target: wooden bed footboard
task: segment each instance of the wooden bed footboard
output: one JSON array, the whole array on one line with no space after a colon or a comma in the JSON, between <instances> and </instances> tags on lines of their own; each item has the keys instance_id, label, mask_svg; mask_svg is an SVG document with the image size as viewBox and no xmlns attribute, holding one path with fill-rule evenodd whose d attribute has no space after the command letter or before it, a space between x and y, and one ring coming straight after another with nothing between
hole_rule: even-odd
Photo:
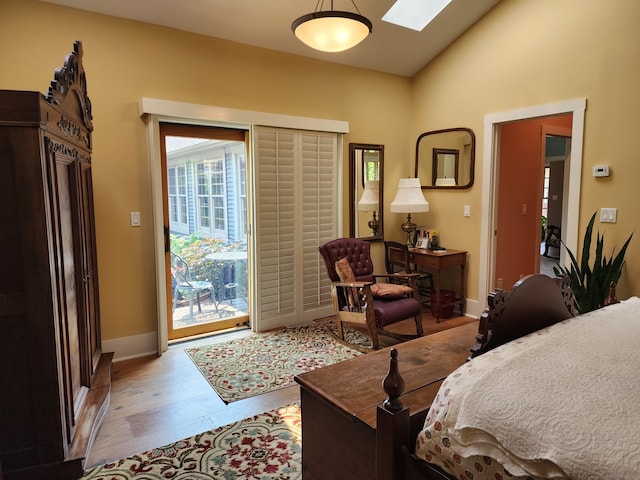
<instances>
[{"instance_id":1,"label":"wooden bed footboard","mask_svg":"<svg viewBox=\"0 0 640 480\"><path fill-rule=\"evenodd\" d=\"M575 315L574 298L566 277L553 279L544 275L536 274L525 277L516 283L510 291L496 290L490 293L488 300L489 308L482 314L475 346L470 349L471 353L469 360L498 346L530 333L549 326L571 317ZM416 438L424 423L426 411L413 417L408 408L403 405L400 398L404 391L404 382L398 370L398 352L391 348L389 370L383 381L383 387L388 399L377 407L376 450L376 480L456 480L436 466L427 463L413 456Z\"/></svg>"}]
</instances>

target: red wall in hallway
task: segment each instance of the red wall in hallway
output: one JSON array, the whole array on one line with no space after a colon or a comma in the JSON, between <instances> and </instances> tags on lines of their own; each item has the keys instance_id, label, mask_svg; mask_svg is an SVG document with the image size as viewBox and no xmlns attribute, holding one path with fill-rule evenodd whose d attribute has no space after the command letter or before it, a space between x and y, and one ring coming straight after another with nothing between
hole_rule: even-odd
<instances>
[{"instance_id":1,"label":"red wall in hallway","mask_svg":"<svg viewBox=\"0 0 640 480\"><path fill-rule=\"evenodd\" d=\"M502 125L500 129L498 199L498 212L496 246L496 286L500 286L499 279L503 278L502 285L507 290L522 276L539 271L539 253L541 233L541 205L544 165L542 125L551 125L571 128L572 115L559 116L515 122Z\"/></svg>"}]
</instances>

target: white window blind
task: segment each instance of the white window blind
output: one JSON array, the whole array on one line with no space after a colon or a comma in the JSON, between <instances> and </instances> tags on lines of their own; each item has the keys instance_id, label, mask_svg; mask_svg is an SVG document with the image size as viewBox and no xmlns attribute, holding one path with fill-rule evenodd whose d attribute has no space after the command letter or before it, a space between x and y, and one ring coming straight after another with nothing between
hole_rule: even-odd
<instances>
[{"instance_id":1,"label":"white window blind","mask_svg":"<svg viewBox=\"0 0 640 480\"><path fill-rule=\"evenodd\" d=\"M337 237L337 134L332 133L256 127L254 141L256 168L256 240L257 310L255 314L256 328L260 330L298 323L332 314L329 286L326 269L318 251L318 246Z\"/></svg>"}]
</instances>

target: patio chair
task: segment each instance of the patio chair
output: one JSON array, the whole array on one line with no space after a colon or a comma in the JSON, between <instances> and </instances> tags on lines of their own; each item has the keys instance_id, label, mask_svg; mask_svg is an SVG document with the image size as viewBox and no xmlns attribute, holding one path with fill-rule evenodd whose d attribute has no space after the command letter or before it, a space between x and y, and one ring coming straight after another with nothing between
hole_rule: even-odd
<instances>
[{"instance_id":1,"label":"patio chair","mask_svg":"<svg viewBox=\"0 0 640 480\"><path fill-rule=\"evenodd\" d=\"M171 268L173 291L173 311L175 311L176 306L179 295L186 297L189 302L189 317L193 319L193 299L197 300L198 313L202 313L200 294L204 292L208 292L214 296L212 283L208 281L195 280L191 278L189 265L180 255L171 252Z\"/></svg>"},{"instance_id":2,"label":"patio chair","mask_svg":"<svg viewBox=\"0 0 640 480\"><path fill-rule=\"evenodd\" d=\"M380 349L379 334L402 340L415 338L423 334L421 314L421 305L416 284L417 274L373 274L373 265L370 254L370 244L363 240L352 238L341 238L328 242L318 248L325 262L329 278L332 282L331 289L332 300L336 316L338 336L341 341L345 341L343 323L357 324L364 327L371 341L371 349L353 346L360 350ZM413 319L416 327L416 335L399 334L389 331L385 327L406 319ZM406 283L402 285L375 281L379 279L403 279Z\"/></svg>"},{"instance_id":3,"label":"patio chair","mask_svg":"<svg viewBox=\"0 0 640 480\"><path fill-rule=\"evenodd\" d=\"M225 274L225 267L223 263L214 261L210 271L210 279L212 286L211 300L219 316L223 317L231 313L225 308L223 303L225 300L229 300L229 306L232 306L232 297L228 296L230 291ZM222 310L219 308L222 306Z\"/></svg>"}]
</instances>

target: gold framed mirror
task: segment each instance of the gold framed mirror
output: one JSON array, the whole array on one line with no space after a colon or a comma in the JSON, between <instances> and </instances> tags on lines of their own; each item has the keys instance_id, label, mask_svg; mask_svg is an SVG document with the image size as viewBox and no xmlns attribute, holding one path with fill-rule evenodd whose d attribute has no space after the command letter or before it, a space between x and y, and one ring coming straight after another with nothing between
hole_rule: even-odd
<instances>
[{"instance_id":1,"label":"gold framed mirror","mask_svg":"<svg viewBox=\"0 0 640 480\"><path fill-rule=\"evenodd\" d=\"M474 180L475 158L475 134L471 129L460 127L426 132L419 136L416 145L415 177L420 179L420 183L423 189L466 189L472 187Z\"/></svg>"},{"instance_id":2,"label":"gold framed mirror","mask_svg":"<svg viewBox=\"0 0 640 480\"><path fill-rule=\"evenodd\" d=\"M350 236L354 238L361 238L367 240L383 240L383 183L384 145L372 144L349 143L349 186Z\"/></svg>"}]
</instances>

